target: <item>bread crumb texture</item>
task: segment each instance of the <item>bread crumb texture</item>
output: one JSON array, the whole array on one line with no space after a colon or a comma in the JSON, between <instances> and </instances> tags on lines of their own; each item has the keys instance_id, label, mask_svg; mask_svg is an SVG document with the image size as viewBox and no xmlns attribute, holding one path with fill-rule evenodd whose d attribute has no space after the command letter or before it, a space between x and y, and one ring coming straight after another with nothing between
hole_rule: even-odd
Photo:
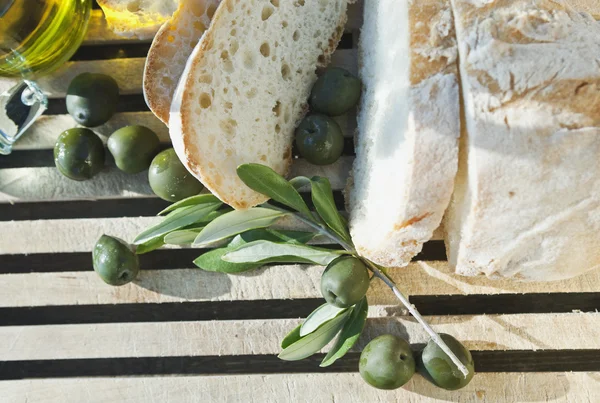
<instances>
[{"instance_id":1,"label":"bread crumb texture","mask_svg":"<svg viewBox=\"0 0 600 403\"><path fill-rule=\"evenodd\" d=\"M200 42L198 54L191 63L182 97L180 112L185 164L214 194L235 208L245 209L265 201L265 197L246 187L237 177L236 168L243 163L261 163L269 166L282 175L287 173L292 157L291 148L295 126L307 111L306 101L316 77L317 65L327 63L342 34L346 19L347 0L223 0L215 15L213 23Z\"/></svg>"},{"instance_id":2,"label":"bread crumb texture","mask_svg":"<svg viewBox=\"0 0 600 403\"><path fill-rule=\"evenodd\" d=\"M455 193L445 220L449 261L460 274L505 277L543 281L558 280L576 276L600 265L600 249L597 241L600 228L600 74L600 25L587 14L576 12L560 0L499 0L493 1L453 0L457 25L467 132L464 136Z\"/></svg>"}]
</instances>

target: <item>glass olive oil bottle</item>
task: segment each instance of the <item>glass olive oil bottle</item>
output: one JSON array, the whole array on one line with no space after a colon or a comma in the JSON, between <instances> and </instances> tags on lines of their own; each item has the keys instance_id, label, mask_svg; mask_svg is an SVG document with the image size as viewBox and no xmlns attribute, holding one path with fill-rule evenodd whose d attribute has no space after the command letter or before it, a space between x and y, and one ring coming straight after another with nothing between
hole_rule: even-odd
<instances>
[{"instance_id":1,"label":"glass olive oil bottle","mask_svg":"<svg viewBox=\"0 0 600 403\"><path fill-rule=\"evenodd\" d=\"M33 79L51 72L59 67L70 58L80 45L86 33L91 7L91 0L0 0L0 76L9 77L21 77L27 79Z\"/></svg>"}]
</instances>

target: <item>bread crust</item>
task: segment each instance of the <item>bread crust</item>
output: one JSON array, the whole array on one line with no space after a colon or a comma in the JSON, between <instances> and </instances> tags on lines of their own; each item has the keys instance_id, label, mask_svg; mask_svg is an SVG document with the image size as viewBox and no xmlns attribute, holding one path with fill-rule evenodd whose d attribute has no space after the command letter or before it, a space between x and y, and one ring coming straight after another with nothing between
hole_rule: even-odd
<instances>
[{"instance_id":1,"label":"bread crust","mask_svg":"<svg viewBox=\"0 0 600 403\"><path fill-rule=\"evenodd\" d=\"M188 59L202 35L210 24L211 16L218 5L219 0L186 0L181 2L170 20L163 24L155 36L147 56L144 72L143 89L145 99L151 111L164 123L168 125L171 103L175 90Z\"/></svg>"},{"instance_id":2,"label":"bread crust","mask_svg":"<svg viewBox=\"0 0 600 403\"><path fill-rule=\"evenodd\" d=\"M453 0L457 23L467 131L464 135L455 193L444 223L449 261L459 274L541 281L550 281L570 278L600 266L600 249L596 246L600 225L600 165L597 156L600 152L600 55L600 26L588 15L581 14L560 0L499 0L483 6L472 0Z\"/></svg>"},{"instance_id":3,"label":"bread crust","mask_svg":"<svg viewBox=\"0 0 600 403\"><path fill-rule=\"evenodd\" d=\"M198 100L193 98L192 92L184 89L181 95L181 103L178 110L171 109L171 120L174 112L181 121L181 130L171 134L178 137L180 147L176 147L179 157L187 168L195 176L210 190L223 201L236 209L246 209L269 200L265 196L249 189L242 183L233 171L227 178L208 172L205 153L194 137L192 128L199 123L193 115L193 109L197 106ZM194 72L200 69L205 62L208 52L215 44L215 34L235 7L240 7L236 0L223 0L215 13L211 26L205 33L198 45L197 53L188 61L189 75L182 77L187 81L184 88L188 88L194 84ZM346 2L342 1L344 10L340 12L338 21L330 37L328 44L319 60L315 60L312 69L316 70L317 66L328 62L331 54L335 49L342 36L347 17L345 10ZM293 130L287 133L282 132L280 136L286 136L286 147L274 169L282 175L287 175L292 161L292 152ZM239 183L239 187L247 189L242 197L234 196L222 190L221 186L224 180L234 180ZM308 110L305 99L299 99L299 106L290 119L293 123L301 120ZM314 81L311 77L311 81L307 83L306 94L307 95ZM314 6L307 0L305 7ZM264 1L266 6L272 3ZM260 160L246 162L261 162ZM304 94L298 97L302 98Z\"/></svg>"}]
</instances>

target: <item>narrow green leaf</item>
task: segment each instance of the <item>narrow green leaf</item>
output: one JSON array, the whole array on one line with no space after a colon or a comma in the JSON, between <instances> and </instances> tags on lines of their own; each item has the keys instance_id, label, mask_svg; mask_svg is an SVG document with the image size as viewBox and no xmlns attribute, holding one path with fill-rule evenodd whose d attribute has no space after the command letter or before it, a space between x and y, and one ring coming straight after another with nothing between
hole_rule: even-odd
<instances>
[{"instance_id":1,"label":"narrow green leaf","mask_svg":"<svg viewBox=\"0 0 600 403\"><path fill-rule=\"evenodd\" d=\"M193 206L183 207L174 211L169 214L158 224L148 229L137 236L133 243L137 245L147 242L147 241L158 237L162 237L168 233L196 223L210 213L218 209L221 205L220 201L219 203L210 203L197 205Z\"/></svg>"},{"instance_id":2,"label":"narrow green leaf","mask_svg":"<svg viewBox=\"0 0 600 403\"><path fill-rule=\"evenodd\" d=\"M325 303L313 311L306 319L301 326L300 335L302 337L314 331L323 324L332 319L336 317L347 310L349 308L340 308L335 306L328 303Z\"/></svg>"},{"instance_id":3,"label":"narrow green leaf","mask_svg":"<svg viewBox=\"0 0 600 403\"><path fill-rule=\"evenodd\" d=\"M287 230L281 230L267 229L267 231L271 233L280 240L285 242L292 243L296 243L305 244L314 239L318 234L314 232L295 231ZM264 240L269 240L268 238Z\"/></svg>"},{"instance_id":4,"label":"narrow green leaf","mask_svg":"<svg viewBox=\"0 0 600 403\"><path fill-rule=\"evenodd\" d=\"M284 349L301 339L300 332L301 325L298 325L298 326L285 336L281 343L281 348Z\"/></svg>"},{"instance_id":5,"label":"narrow green leaf","mask_svg":"<svg viewBox=\"0 0 600 403\"><path fill-rule=\"evenodd\" d=\"M311 180L312 190L311 195L313 203L319 215L329 227L346 241L350 241L350 236L348 232L347 225L345 224L336 207L330 183L328 179L323 177L313 177Z\"/></svg>"},{"instance_id":6,"label":"narrow green leaf","mask_svg":"<svg viewBox=\"0 0 600 403\"><path fill-rule=\"evenodd\" d=\"M364 298L355 305L349 318L342 329L335 344L320 364L321 367L326 367L334 363L338 359L344 356L354 345L359 338L365 325L368 313L368 306L367 297L362 297Z\"/></svg>"},{"instance_id":7,"label":"narrow green leaf","mask_svg":"<svg viewBox=\"0 0 600 403\"><path fill-rule=\"evenodd\" d=\"M179 208L185 207L202 204L213 203L220 203L219 199L211 194L202 194L200 195L192 196L172 204L159 213L157 215L163 215L171 212Z\"/></svg>"},{"instance_id":8,"label":"narrow green leaf","mask_svg":"<svg viewBox=\"0 0 600 403\"><path fill-rule=\"evenodd\" d=\"M311 263L325 266L345 252L314 247L306 245L283 243L279 243L259 240L242 245L225 254L222 259L228 262L235 263Z\"/></svg>"},{"instance_id":9,"label":"narrow green leaf","mask_svg":"<svg viewBox=\"0 0 600 403\"><path fill-rule=\"evenodd\" d=\"M161 248L165 244L162 237L158 237L150 240L144 243L140 244L135 247L135 253L139 255L148 253L157 249Z\"/></svg>"},{"instance_id":10,"label":"narrow green leaf","mask_svg":"<svg viewBox=\"0 0 600 403\"><path fill-rule=\"evenodd\" d=\"M259 268L264 264L250 263L231 263L222 260L222 256L234 248L231 247L226 247L224 248L214 249L199 256L193 263L201 269L208 271L233 274L241 273Z\"/></svg>"},{"instance_id":11,"label":"narrow green leaf","mask_svg":"<svg viewBox=\"0 0 600 403\"><path fill-rule=\"evenodd\" d=\"M248 210L240 211L233 211L225 214L217 218L208 224L200 233L194 242L193 246L205 246L249 230L268 227L286 214L266 208L257 207Z\"/></svg>"},{"instance_id":12,"label":"narrow green leaf","mask_svg":"<svg viewBox=\"0 0 600 403\"><path fill-rule=\"evenodd\" d=\"M308 178L304 176L300 176L293 178L289 181L292 186L298 191L307 187L311 185L311 180Z\"/></svg>"},{"instance_id":13,"label":"narrow green leaf","mask_svg":"<svg viewBox=\"0 0 600 403\"><path fill-rule=\"evenodd\" d=\"M176 245L191 245L202 229L204 227L200 227L200 228L179 230L171 232L166 235L163 240L165 244Z\"/></svg>"},{"instance_id":14,"label":"narrow green leaf","mask_svg":"<svg viewBox=\"0 0 600 403\"><path fill-rule=\"evenodd\" d=\"M349 311L347 311L327 322L311 333L303 337L299 340L293 343L287 347L280 353L278 357L283 360L290 361L302 360L319 351L333 339L343 326L349 315Z\"/></svg>"},{"instance_id":15,"label":"narrow green leaf","mask_svg":"<svg viewBox=\"0 0 600 403\"><path fill-rule=\"evenodd\" d=\"M310 215L310 211L302 198L295 188L283 177L267 166L259 164L242 164L237 169L237 173L241 180L250 188L271 198L276 201L307 215Z\"/></svg>"}]
</instances>

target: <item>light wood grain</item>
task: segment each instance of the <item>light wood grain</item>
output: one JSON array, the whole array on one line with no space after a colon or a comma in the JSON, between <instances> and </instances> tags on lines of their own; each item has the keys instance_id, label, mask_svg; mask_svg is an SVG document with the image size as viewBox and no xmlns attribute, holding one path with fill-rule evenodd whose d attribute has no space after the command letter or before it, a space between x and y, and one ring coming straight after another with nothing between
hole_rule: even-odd
<instances>
[{"instance_id":1,"label":"light wood grain","mask_svg":"<svg viewBox=\"0 0 600 403\"><path fill-rule=\"evenodd\" d=\"M119 59L80 61L68 62L55 72L48 76L39 79L38 83L44 92L51 98L64 98L71 79L80 74L86 72L108 74L117 81L121 95L142 94L143 71L145 63L145 58L123 58ZM331 66L343 67L356 74L357 68L356 49L339 49L332 55ZM15 85L17 81L14 79L0 78L0 93Z\"/></svg>"},{"instance_id":2,"label":"light wood grain","mask_svg":"<svg viewBox=\"0 0 600 403\"><path fill-rule=\"evenodd\" d=\"M8 274L0 275L0 307L17 307L36 306L182 302L187 301L235 301L281 299L322 298L319 286L323 267L292 265L267 267L244 275L228 275L195 269L190 261L188 268L142 271L135 283L119 287L111 287L103 283L93 271L75 272ZM544 283L523 283L506 281L498 282L477 278L466 278L451 274L447 262L416 262L403 269L390 270L390 275L407 295L446 295L479 294L595 292L600 292L600 273L594 272L567 281ZM380 281L373 281L368 295L371 304L397 306L397 301L391 292Z\"/></svg>"},{"instance_id":3,"label":"light wood grain","mask_svg":"<svg viewBox=\"0 0 600 403\"><path fill-rule=\"evenodd\" d=\"M120 171L115 167L108 167L92 179L84 183L71 180L63 176L53 167L41 168L13 168L0 170L0 207L2 202L49 201L55 201L79 199L97 199L119 197L125 198L129 197L154 196L147 179L147 171L133 175L127 174ZM343 157L335 163L327 166L315 166L302 159L294 160L290 173L290 177L301 175L310 176L319 175L330 179L333 190L344 190L354 157ZM17 253L15 252L2 252L7 248L14 251L24 247L26 251L30 246L14 244L2 246L10 240L0 238L0 253ZM17 222L10 225L17 231L28 231L28 225L45 226L45 223L31 223ZM43 249L43 244L48 242L39 237ZM61 222L60 225L65 224L68 228L70 224ZM97 225L88 221L87 225ZM0 227L6 224L0 222Z\"/></svg>"},{"instance_id":4,"label":"light wood grain","mask_svg":"<svg viewBox=\"0 0 600 403\"><path fill-rule=\"evenodd\" d=\"M171 377L89 378L5 381L0 383L3 401L13 403L146 403L150 402L173 403L212 402L293 403L297 402L326 403L336 402L343 403L416 403L449 402L473 403L488 402L528 402L581 403L596 402L600 392L600 373L489 373L477 374L468 386L458 391L447 391L434 387L420 376L415 376L403 388L392 391L381 391L368 386L357 373L329 374L249 375L228 376L224 377L194 376Z\"/></svg>"},{"instance_id":5,"label":"light wood grain","mask_svg":"<svg viewBox=\"0 0 600 403\"><path fill-rule=\"evenodd\" d=\"M27 135L22 137L15 145L14 150L25 150L52 149L58 136L65 130L78 126L72 117L68 114L62 115L45 115L39 118L28 130ZM107 139L114 131L128 125L141 125L152 129L163 143L170 143L168 128L150 112L126 112L116 114L104 125L93 128L93 131L101 137L105 143ZM340 126L345 137L353 137L356 127L356 116L354 110L353 112L334 118Z\"/></svg>"},{"instance_id":6,"label":"light wood grain","mask_svg":"<svg viewBox=\"0 0 600 403\"><path fill-rule=\"evenodd\" d=\"M280 342L287 333L301 323L300 319L276 320L181 322L75 325L29 326L0 327L0 357L5 361L43 359L59 359L172 356L239 355L277 354L281 351ZM436 331L455 335L469 350L481 350L600 349L600 313L570 313L566 314L536 314L427 317ZM385 317L385 310L374 309L359 341L352 351L361 351L368 342L377 336L388 333L399 335L413 344L427 343L428 337L419 324L407 317Z\"/></svg>"}]
</instances>

